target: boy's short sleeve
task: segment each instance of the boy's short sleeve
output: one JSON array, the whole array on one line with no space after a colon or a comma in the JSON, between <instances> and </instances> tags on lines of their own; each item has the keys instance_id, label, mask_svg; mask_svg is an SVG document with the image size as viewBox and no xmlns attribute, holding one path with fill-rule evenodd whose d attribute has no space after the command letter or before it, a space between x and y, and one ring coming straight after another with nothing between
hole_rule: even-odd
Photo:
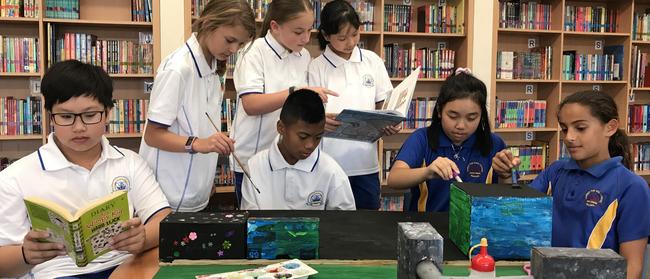
<instances>
[{"instance_id":1,"label":"boy's short sleeve","mask_svg":"<svg viewBox=\"0 0 650 279\"><path fill-rule=\"evenodd\" d=\"M330 191L328 191L328 195L326 203L326 210L356 210L355 200L348 177L339 165L332 159L331 160L332 164L331 168L332 174L330 181Z\"/></svg>"},{"instance_id":2,"label":"boy's short sleeve","mask_svg":"<svg viewBox=\"0 0 650 279\"><path fill-rule=\"evenodd\" d=\"M13 178L4 176L0 173L0 202L0 224L4 224L0 226L0 246L21 244L25 235L30 230L30 224L24 203L22 194L18 190L17 186Z\"/></svg>"},{"instance_id":3,"label":"boy's short sleeve","mask_svg":"<svg viewBox=\"0 0 650 279\"><path fill-rule=\"evenodd\" d=\"M156 179L152 170L142 158L137 154L133 153L129 153L131 157L131 169L133 172L133 184L129 192L129 197L132 201L136 215L145 223L157 212L165 208L169 208L170 206ZM127 152L125 149L123 152Z\"/></svg>"},{"instance_id":4,"label":"boy's short sleeve","mask_svg":"<svg viewBox=\"0 0 650 279\"><path fill-rule=\"evenodd\" d=\"M253 42L254 45L248 51L244 52L240 59L237 61L234 72L233 79L238 98L245 94L256 93L265 93L264 86L264 70L263 59L258 49L256 49L255 42Z\"/></svg>"},{"instance_id":5,"label":"boy's short sleeve","mask_svg":"<svg viewBox=\"0 0 650 279\"><path fill-rule=\"evenodd\" d=\"M180 107L182 103L183 94L185 94L184 81L180 73L173 70L162 70L156 75L151 94L147 118L151 121L163 126L171 126L176 119Z\"/></svg>"},{"instance_id":6,"label":"boy's short sleeve","mask_svg":"<svg viewBox=\"0 0 650 279\"><path fill-rule=\"evenodd\" d=\"M416 130L411 136L410 135L407 139L403 144L398 153L394 161L402 161L409 165L410 168L418 168L422 166L423 158L424 160L425 153L428 148L428 144L426 136L426 128Z\"/></svg>"},{"instance_id":7,"label":"boy's short sleeve","mask_svg":"<svg viewBox=\"0 0 650 279\"><path fill-rule=\"evenodd\" d=\"M618 205L617 215L618 221L617 232L620 243L646 238L650 235L650 203L650 190L647 184L641 177L634 175L631 179L630 184L621 196Z\"/></svg>"}]
</instances>

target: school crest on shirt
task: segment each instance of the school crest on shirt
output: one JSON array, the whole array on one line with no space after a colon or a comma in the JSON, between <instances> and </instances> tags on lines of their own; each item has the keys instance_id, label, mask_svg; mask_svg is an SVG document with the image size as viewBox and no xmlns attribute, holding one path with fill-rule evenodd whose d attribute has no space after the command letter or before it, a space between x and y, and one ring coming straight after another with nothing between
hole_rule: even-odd
<instances>
[{"instance_id":1,"label":"school crest on shirt","mask_svg":"<svg viewBox=\"0 0 650 279\"><path fill-rule=\"evenodd\" d=\"M113 192L123 190L128 190L130 187L130 182L128 178L124 176L119 176L114 178L111 184L112 186L112 190Z\"/></svg>"},{"instance_id":2,"label":"school crest on shirt","mask_svg":"<svg viewBox=\"0 0 650 279\"><path fill-rule=\"evenodd\" d=\"M483 167L481 163L477 162L470 162L467 166L466 170L470 177L477 178L479 178L483 172Z\"/></svg>"},{"instance_id":3,"label":"school crest on shirt","mask_svg":"<svg viewBox=\"0 0 650 279\"><path fill-rule=\"evenodd\" d=\"M603 195L600 191L596 189L588 190L585 194L585 204L590 207L593 207L602 204L603 200Z\"/></svg>"},{"instance_id":4,"label":"school crest on shirt","mask_svg":"<svg viewBox=\"0 0 650 279\"><path fill-rule=\"evenodd\" d=\"M321 206L323 203L323 193L320 191L315 191L311 193L308 195L307 205L316 207L317 206Z\"/></svg>"},{"instance_id":5,"label":"school crest on shirt","mask_svg":"<svg viewBox=\"0 0 650 279\"><path fill-rule=\"evenodd\" d=\"M365 87L373 87L374 85L374 78L369 74L364 74L362 78L362 82Z\"/></svg>"}]
</instances>

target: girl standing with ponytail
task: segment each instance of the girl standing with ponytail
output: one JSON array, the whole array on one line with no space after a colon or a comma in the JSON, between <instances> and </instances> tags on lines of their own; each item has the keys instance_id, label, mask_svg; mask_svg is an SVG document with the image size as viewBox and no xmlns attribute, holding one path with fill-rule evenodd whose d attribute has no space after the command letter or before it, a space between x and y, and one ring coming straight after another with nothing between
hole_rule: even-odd
<instances>
[{"instance_id":1,"label":"girl standing with ponytail","mask_svg":"<svg viewBox=\"0 0 650 279\"><path fill-rule=\"evenodd\" d=\"M602 92L577 92L563 100L559 107L558 118L565 144L570 154L570 159L556 161L544 170L529 186L553 196L553 215L552 246L561 247L574 247L598 249L607 248L617 251L627 260L627 278L641 278L644 253L650 232L650 190L646 182L630 170L632 164L628 141L624 131L619 128L618 110L612 97ZM503 178L509 177L511 168L521 163L508 150L497 153L493 160L493 168Z\"/></svg>"}]
</instances>

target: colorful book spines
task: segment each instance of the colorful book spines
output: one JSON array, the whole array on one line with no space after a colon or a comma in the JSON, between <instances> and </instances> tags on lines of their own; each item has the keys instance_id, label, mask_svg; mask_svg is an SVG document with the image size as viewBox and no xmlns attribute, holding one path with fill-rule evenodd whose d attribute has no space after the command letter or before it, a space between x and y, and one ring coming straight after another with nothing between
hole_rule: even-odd
<instances>
[{"instance_id":1,"label":"colorful book spines","mask_svg":"<svg viewBox=\"0 0 650 279\"><path fill-rule=\"evenodd\" d=\"M455 66L455 51L450 49L416 48L414 43L408 44L401 46L398 43L384 44L384 52L386 57L385 64L387 71L390 77L395 77L399 78L408 76L411 72L419 66L421 69L420 78L439 78L444 79L450 76Z\"/></svg>"},{"instance_id":2,"label":"colorful book spines","mask_svg":"<svg viewBox=\"0 0 650 279\"><path fill-rule=\"evenodd\" d=\"M650 11L648 9L643 13L635 13L633 19L632 40L650 41Z\"/></svg>"},{"instance_id":3,"label":"colorful book spines","mask_svg":"<svg viewBox=\"0 0 650 279\"><path fill-rule=\"evenodd\" d=\"M549 30L551 25L551 5L530 1L532 2L523 2L520 0L499 0L499 28L523 29L532 30Z\"/></svg>"},{"instance_id":4,"label":"colorful book spines","mask_svg":"<svg viewBox=\"0 0 650 279\"><path fill-rule=\"evenodd\" d=\"M384 151L383 149L383 159L381 177L381 181L386 182L390 172L390 169L395 158L397 156L398 150L385 149Z\"/></svg>"},{"instance_id":5,"label":"colorful book spines","mask_svg":"<svg viewBox=\"0 0 650 279\"><path fill-rule=\"evenodd\" d=\"M45 0L45 17L48 18L71 19L79 19L80 17L79 0Z\"/></svg>"},{"instance_id":6,"label":"colorful book spines","mask_svg":"<svg viewBox=\"0 0 650 279\"><path fill-rule=\"evenodd\" d=\"M404 205L404 197L405 196L402 195L398 196L382 196L381 199L381 205L379 210L382 211L403 211Z\"/></svg>"},{"instance_id":7,"label":"colorful book spines","mask_svg":"<svg viewBox=\"0 0 650 279\"><path fill-rule=\"evenodd\" d=\"M618 32L618 25L620 21L618 10L600 6L593 7L591 6L579 6L567 5L565 13L564 26L564 31L591 32Z\"/></svg>"},{"instance_id":8,"label":"colorful book spines","mask_svg":"<svg viewBox=\"0 0 650 279\"><path fill-rule=\"evenodd\" d=\"M628 122L628 132L633 133L646 133L650 132L650 128L648 124L650 121L650 105L646 104L642 105L629 105Z\"/></svg>"},{"instance_id":9,"label":"colorful book spines","mask_svg":"<svg viewBox=\"0 0 650 279\"><path fill-rule=\"evenodd\" d=\"M430 33L447 33L464 34L464 24L462 16L464 5L452 6L450 4L447 0L445 5L425 5L417 7L416 13L417 27L417 32ZM410 15L406 15L406 20L410 20ZM399 11L399 7L394 9ZM399 19L396 21L400 22Z\"/></svg>"},{"instance_id":10,"label":"colorful book spines","mask_svg":"<svg viewBox=\"0 0 650 279\"><path fill-rule=\"evenodd\" d=\"M131 20L135 22L152 22L152 5L151 0L131 0Z\"/></svg>"},{"instance_id":11,"label":"colorful book spines","mask_svg":"<svg viewBox=\"0 0 650 279\"><path fill-rule=\"evenodd\" d=\"M633 161L633 171L646 171L650 170L650 143L646 142L637 143L633 144L631 150Z\"/></svg>"},{"instance_id":12,"label":"colorful book spines","mask_svg":"<svg viewBox=\"0 0 650 279\"><path fill-rule=\"evenodd\" d=\"M148 107L149 100L141 99L119 99L114 101L114 105L112 117L109 122L108 133L114 134L123 133L140 133L144 130L146 119L146 114Z\"/></svg>"},{"instance_id":13,"label":"colorful book spines","mask_svg":"<svg viewBox=\"0 0 650 279\"><path fill-rule=\"evenodd\" d=\"M9 37L0 35L0 72L21 73L39 73L39 53L38 38L31 38Z\"/></svg>"},{"instance_id":14,"label":"colorful book spines","mask_svg":"<svg viewBox=\"0 0 650 279\"><path fill-rule=\"evenodd\" d=\"M39 18L39 9L37 0L0 0L0 17L14 17L35 18Z\"/></svg>"},{"instance_id":15,"label":"colorful book spines","mask_svg":"<svg viewBox=\"0 0 650 279\"><path fill-rule=\"evenodd\" d=\"M522 146L513 146L509 148L514 157L519 157L521 162L518 168L518 171L520 175L538 174L545 168L546 164L546 145L541 146L529 145L531 146L526 145Z\"/></svg>"},{"instance_id":16,"label":"colorful book spines","mask_svg":"<svg viewBox=\"0 0 650 279\"><path fill-rule=\"evenodd\" d=\"M632 84L631 82L632 87L650 87L650 71L647 70L648 64L648 53L642 51L639 47L635 45L632 51L633 54L632 59Z\"/></svg>"},{"instance_id":17,"label":"colorful book spines","mask_svg":"<svg viewBox=\"0 0 650 279\"><path fill-rule=\"evenodd\" d=\"M562 74L564 80L601 80L605 81L614 80L621 80L623 76L623 46L618 45L616 46L605 47L605 54L578 54L574 51L564 51L563 56Z\"/></svg>"},{"instance_id":18,"label":"colorful book spines","mask_svg":"<svg viewBox=\"0 0 650 279\"><path fill-rule=\"evenodd\" d=\"M534 100L512 101L504 101L497 99L496 104L497 111L496 116L496 126L499 128L541 128L546 127L546 100Z\"/></svg>"},{"instance_id":19,"label":"colorful book spines","mask_svg":"<svg viewBox=\"0 0 650 279\"><path fill-rule=\"evenodd\" d=\"M12 97L0 97L0 107L3 111L0 111L0 135L30 135L41 134L42 130L41 121L42 111L40 98L32 97L28 97L23 99L19 99Z\"/></svg>"},{"instance_id":20,"label":"colorful book spines","mask_svg":"<svg viewBox=\"0 0 650 279\"><path fill-rule=\"evenodd\" d=\"M224 132L228 132L232 130L232 121L235 115L236 105L236 104L235 100L229 98L225 98L222 103L221 118L221 131Z\"/></svg>"},{"instance_id":21,"label":"colorful book spines","mask_svg":"<svg viewBox=\"0 0 650 279\"><path fill-rule=\"evenodd\" d=\"M216 173L214 183L217 186L221 186L234 185L234 170L232 169L228 160L225 160L225 162L218 164Z\"/></svg>"},{"instance_id":22,"label":"colorful book spines","mask_svg":"<svg viewBox=\"0 0 650 279\"><path fill-rule=\"evenodd\" d=\"M361 24L359 27L359 31L373 31L374 27L374 11L375 7L373 2L362 0L354 0L350 2L353 7L359 16Z\"/></svg>"},{"instance_id":23,"label":"colorful book spines","mask_svg":"<svg viewBox=\"0 0 650 279\"><path fill-rule=\"evenodd\" d=\"M271 0L247 0L253 10L254 14L255 14L256 20L263 20L270 4ZM209 0L191 0L191 15L194 17L199 17Z\"/></svg>"},{"instance_id":24,"label":"colorful book spines","mask_svg":"<svg viewBox=\"0 0 650 279\"><path fill-rule=\"evenodd\" d=\"M415 31L411 25L411 15L412 13L410 5L386 4L384 6L384 31L393 32L411 32Z\"/></svg>"},{"instance_id":25,"label":"colorful book spines","mask_svg":"<svg viewBox=\"0 0 650 279\"><path fill-rule=\"evenodd\" d=\"M548 80L552 78L552 65L553 59L552 55L553 51L551 46L544 47L532 49L528 52L501 51L497 52L497 79L537 79Z\"/></svg>"},{"instance_id":26,"label":"colorful book spines","mask_svg":"<svg viewBox=\"0 0 650 279\"><path fill-rule=\"evenodd\" d=\"M407 114L407 118L402 124L403 129L415 129L429 126L431 123L431 118L436 102L437 98L433 97L426 98L420 97L415 99L411 100L411 105L409 106L409 110Z\"/></svg>"}]
</instances>

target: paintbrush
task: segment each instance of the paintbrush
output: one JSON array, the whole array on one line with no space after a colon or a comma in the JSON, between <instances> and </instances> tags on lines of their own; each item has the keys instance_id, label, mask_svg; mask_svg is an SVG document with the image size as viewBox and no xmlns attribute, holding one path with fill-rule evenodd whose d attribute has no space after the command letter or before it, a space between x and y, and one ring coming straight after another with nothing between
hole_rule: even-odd
<instances>
[{"instance_id":1,"label":"paintbrush","mask_svg":"<svg viewBox=\"0 0 650 279\"><path fill-rule=\"evenodd\" d=\"M237 164L241 167L244 174L249 180L256 191L257 191L259 195L261 192L252 180L250 173L248 171L239 159L237 155L235 154L233 149L231 153L233 157ZM212 125L215 129L215 130L219 132L219 130L216 125L207 112L205 114Z\"/></svg>"}]
</instances>

